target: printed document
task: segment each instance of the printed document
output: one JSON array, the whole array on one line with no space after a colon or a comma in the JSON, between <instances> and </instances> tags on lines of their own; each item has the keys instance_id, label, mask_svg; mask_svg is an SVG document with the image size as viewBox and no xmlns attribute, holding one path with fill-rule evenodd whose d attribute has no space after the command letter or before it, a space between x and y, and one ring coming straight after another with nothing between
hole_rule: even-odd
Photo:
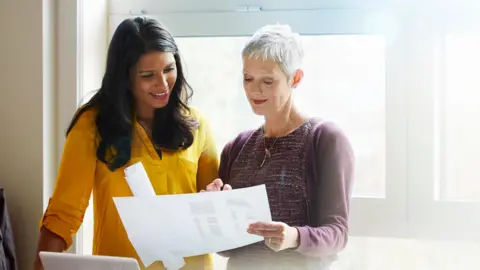
<instances>
[{"instance_id":1,"label":"printed document","mask_svg":"<svg viewBox=\"0 0 480 270\"><path fill-rule=\"evenodd\" d=\"M114 198L115 205L131 242L144 265L148 266L156 261L162 261L169 270L177 270L184 266L184 257L213 253L236 248L263 241L263 237L247 234L248 225L254 222L261 221L267 222L271 221L270 210L265 185L260 185L252 187L227 191L155 196L149 196L151 192L146 192L147 196L123 197Z\"/></svg>"}]
</instances>

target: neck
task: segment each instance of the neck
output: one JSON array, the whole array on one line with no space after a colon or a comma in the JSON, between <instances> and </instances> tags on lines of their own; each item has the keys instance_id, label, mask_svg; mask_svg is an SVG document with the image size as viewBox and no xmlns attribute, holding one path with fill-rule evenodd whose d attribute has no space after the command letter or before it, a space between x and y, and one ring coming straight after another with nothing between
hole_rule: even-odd
<instances>
[{"instance_id":1,"label":"neck","mask_svg":"<svg viewBox=\"0 0 480 270\"><path fill-rule=\"evenodd\" d=\"M264 128L265 136L270 137L278 137L286 135L299 126L305 121L305 117L299 112L293 104L286 104L282 110L272 115L265 116L265 123Z\"/></svg>"},{"instance_id":2,"label":"neck","mask_svg":"<svg viewBox=\"0 0 480 270\"><path fill-rule=\"evenodd\" d=\"M154 114L154 109L152 108L145 108L145 106L137 106L136 109L136 117L139 122L142 122L142 124L147 125L148 128L151 128L153 122Z\"/></svg>"}]
</instances>

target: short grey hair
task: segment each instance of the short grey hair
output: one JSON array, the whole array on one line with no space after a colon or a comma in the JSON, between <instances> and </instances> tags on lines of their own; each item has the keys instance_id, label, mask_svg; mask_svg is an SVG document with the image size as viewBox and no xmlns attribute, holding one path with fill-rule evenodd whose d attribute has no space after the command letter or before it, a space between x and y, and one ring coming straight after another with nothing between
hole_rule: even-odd
<instances>
[{"instance_id":1,"label":"short grey hair","mask_svg":"<svg viewBox=\"0 0 480 270\"><path fill-rule=\"evenodd\" d=\"M289 77L293 76L297 69L301 67L304 55L303 47L300 40L300 35L292 31L291 27L288 25L283 25L278 24L274 25L267 25L257 30L251 38L246 44L242 51L242 57L246 57L256 59L260 59L264 61L268 60L277 62L284 73Z\"/></svg>"}]
</instances>

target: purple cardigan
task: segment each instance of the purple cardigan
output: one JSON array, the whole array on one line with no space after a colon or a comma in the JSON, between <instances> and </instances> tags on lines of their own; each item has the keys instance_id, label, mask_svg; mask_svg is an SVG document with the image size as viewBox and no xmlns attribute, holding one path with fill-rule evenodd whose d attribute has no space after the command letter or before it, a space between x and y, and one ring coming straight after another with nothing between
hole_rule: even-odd
<instances>
[{"instance_id":1,"label":"purple cardigan","mask_svg":"<svg viewBox=\"0 0 480 270\"><path fill-rule=\"evenodd\" d=\"M297 227L300 239L300 244L296 251L306 256L326 259L335 255L345 247L348 237L348 218L354 170L354 155L350 142L341 130L335 124L315 119L312 134L309 140L309 146L307 151L305 176L307 184L308 208L308 222L309 226ZM230 182L229 175L231 167L242 148L254 131L250 130L239 134L234 140L228 143L222 151L219 172L219 176L225 184ZM229 256L227 252L221 252L221 256Z\"/></svg>"}]
</instances>

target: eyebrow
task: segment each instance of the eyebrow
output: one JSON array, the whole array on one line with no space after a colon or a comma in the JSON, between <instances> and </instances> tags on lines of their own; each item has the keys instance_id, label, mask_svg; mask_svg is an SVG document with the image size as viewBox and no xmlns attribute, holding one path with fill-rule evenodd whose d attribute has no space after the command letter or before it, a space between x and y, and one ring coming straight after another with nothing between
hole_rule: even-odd
<instances>
[{"instance_id":1,"label":"eyebrow","mask_svg":"<svg viewBox=\"0 0 480 270\"><path fill-rule=\"evenodd\" d=\"M158 70L153 69L149 69L147 70L142 70L138 71L139 74L146 73L150 73L154 72L153 73L157 71ZM164 69L166 68L170 68L176 64L176 62L172 62L170 63L167 65L166 65Z\"/></svg>"},{"instance_id":2,"label":"eyebrow","mask_svg":"<svg viewBox=\"0 0 480 270\"><path fill-rule=\"evenodd\" d=\"M266 79L275 80L274 74L272 73L268 73L270 74L261 74L259 77L263 79ZM255 77L249 74L244 72L243 75L244 76L253 77Z\"/></svg>"}]
</instances>

